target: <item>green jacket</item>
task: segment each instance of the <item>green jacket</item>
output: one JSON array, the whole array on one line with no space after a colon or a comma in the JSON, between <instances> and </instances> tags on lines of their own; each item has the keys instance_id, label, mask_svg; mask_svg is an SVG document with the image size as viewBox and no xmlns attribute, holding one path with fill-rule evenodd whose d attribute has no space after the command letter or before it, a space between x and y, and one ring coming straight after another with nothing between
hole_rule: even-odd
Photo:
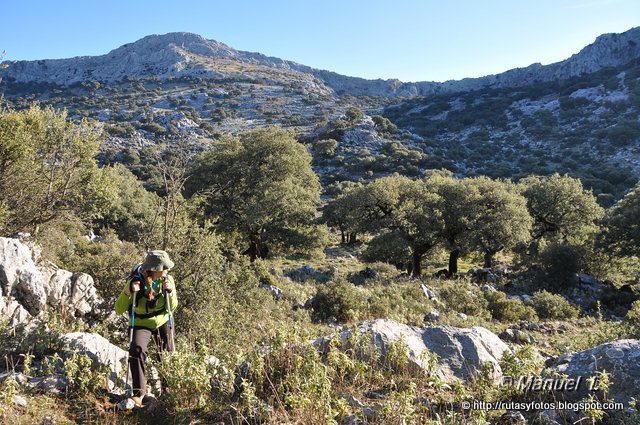
<instances>
[{"instance_id":1,"label":"green jacket","mask_svg":"<svg viewBox=\"0 0 640 425\"><path fill-rule=\"evenodd\" d=\"M137 295L135 311L135 321L134 326L138 326L152 330L154 330L165 324L170 319L166 307L166 298L161 290L162 284L162 279L158 279L152 283L157 291L156 297L157 301L154 307L149 308L148 299ZM130 309L132 302L133 294L127 296L124 289L131 284L127 281L115 303L115 310L117 314L121 314ZM169 301L172 313L178 305L178 301L174 279L169 274L168 278L173 285L173 289L169 296ZM148 286L146 282L141 284Z\"/></svg>"}]
</instances>

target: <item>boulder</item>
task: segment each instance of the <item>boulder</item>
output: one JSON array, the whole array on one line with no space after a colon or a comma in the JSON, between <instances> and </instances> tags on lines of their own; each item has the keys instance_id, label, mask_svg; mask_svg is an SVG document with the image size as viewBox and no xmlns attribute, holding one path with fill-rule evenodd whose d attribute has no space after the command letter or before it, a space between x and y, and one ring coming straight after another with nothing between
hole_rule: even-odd
<instances>
[{"instance_id":1,"label":"boulder","mask_svg":"<svg viewBox=\"0 0 640 425\"><path fill-rule=\"evenodd\" d=\"M27 246L17 239L13 239L0 237L0 284L2 288L2 294L6 297L14 297L31 315L35 316L45 309L47 299L44 287L44 279L42 274L35 264L32 258L32 252Z\"/></svg>"},{"instance_id":2,"label":"boulder","mask_svg":"<svg viewBox=\"0 0 640 425\"><path fill-rule=\"evenodd\" d=\"M51 307L62 305L72 313L77 316L82 316L93 310L101 301L95 288L93 278L89 275L85 273L75 273L52 266L44 270L44 273L47 278L45 286L47 295L47 304Z\"/></svg>"},{"instance_id":3,"label":"boulder","mask_svg":"<svg viewBox=\"0 0 640 425\"><path fill-rule=\"evenodd\" d=\"M27 384L29 387L37 389L49 394L58 394L66 392L68 386L68 382L63 376L59 375L47 375L49 376L36 377L30 378Z\"/></svg>"},{"instance_id":4,"label":"boulder","mask_svg":"<svg viewBox=\"0 0 640 425\"><path fill-rule=\"evenodd\" d=\"M420 284L421 288L426 298L430 300L435 300L438 298L437 297L434 291L425 285L424 284Z\"/></svg>"},{"instance_id":5,"label":"boulder","mask_svg":"<svg viewBox=\"0 0 640 425\"><path fill-rule=\"evenodd\" d=\"M61 335L61 339L65 344L65 351L71 351L76 350L87 355L100 365L107 366L110 370L110 386L123 386L122 377L126 368L127 354L128 352L112 344L106 339L99 334L82 332L74 332Z\"/></svg>"},{"instance_id":6,"label":"boulder","mask_svg":"<svg viewBox=\"0 0 640 425\"><path fill-rule=\"evenodd\" d=\"M407 345L407 355L410 367L429 373L434 373L441 379L448 383L453 383L460 380L469 381L480 374L484 365L488 363L491 367L491 378L498 383L502 376L499 360L505 352L510 352L509 347L493 333L482 327L460 328L449 326L437 326L421 328L408 326L388 319L380 319L361 323L357 328L361 332L368 334L382 356L386 355L391 343L402 338ZM437 355L438 364L435 371L430 369L428 352ZM328 337L317 340L313 343L322 350L328 349ZM345 343L353 330L346 330L340 336Z\"/></svg>"},{"instance_id":7,"label":"boulder","mask_svg":"<svg viewBox=\"0 0 640 425\"><path fill-rule=\"evenodd\" d=\"M285 274L294 281L301 283L303 283L310 279L314 278L318 272L312 267L307 265L304 265L299 268L291 270Z\"/></svg>"},{"instance_id":8,"label":"boulder","mask_svg":"<svg viewBox=\"0 0 640 425\"><path fill-rule=\"evenodd\" d=\"M259 287L268 291L272 295L274 299L279 300L281 300L283 296L283 291L278 287L277 286L265 283L260 283Z\"/></svg>"},{"instance_id":9,"label":"boulder","mask_svg":"<svg viewBox=\"0 0 640 425\"><path fill-rule=\"evenodd\" d=\"M438 310L434 309L424 315L424 322L430 323L438 321L440 317L440 314Z\"/></svg>"},{"instance_id":10,"label":"boulder","mask_svg":"<svg viewBox=\"0 0 640 425\"><path fill-rule=\"evenodd\" d=\"M640 340L626 339L606 343L591 349L562 355L553 362L549 372L554 373L566 374L571 378L581 377L582 382L577 391L569 391L558 394L570 401L577 401L589 395L589 388L588 377L597 377L599 372L607 371L611 384L608 394L609 399L627 404L631 398L640 398Z\"/></svg>"},{"instance_id":11,"label":"boulder","mask_svg":"<svg viewBox=\"0 0 640 425\"><path fill-rule=\"evenodd\" d=\"M600 290L603 285L603 283L599 280L593 276L584 273L580 273L578 276L578 283L583 286L587 288L595 291Z\"/></svg>"},{"instance_id":12,"label":"boulder","mask_svg":"<svg viewBox=\"0 0 640 425\"><path fill-rule=\"evenodd\" d=\"M0 373L0 384L3 384L6 380L10 379L13 380L20 385L25 385L28 383L29 377L23 373L7 371L8 372L4 372Z\"/></svg>"},{"instance_id":13,"label":"boulder","mask_svg":"<svg viewBox=\"0 0 640 425\"><path fill-rule=\"evenodd\" d=\"M27 400L24 396L18 395L14 395L12 399L14 405L18 407L25 408L26 408L28 404Z\"/></svg>"},{"instance_id":14,"label":"boulder","mask_svg":"<svg viewBox=\"0 0 640 425\"><path fill-rule=\"evenodd\" d=\"M135 401L131 398L126 398L122 400L117 404L117 410L120 411L126 411L134 409L136 405Z\"/></svg>"},{"instance_id":15,"label":"boulder","mask_svg":"<svg viewBox=\"0 0 640 425\"><path fill-rule=\"evenodd\" d=\"M17 239L13 239L0 237L0 284L3 296L8 296L13 292L13 288L18 281L21 273L25 270L35 270L35 264L33 263L31 251L29 248Z\"/></svg>"},{"instance_id":16,"label":"boulder","mask_svg":"<svg viewBox=\"0 0 640 425\"><path fill-rule=\"evenodd\" d=\"M481 288L482 291L491 293L499 291L496 288L488 284L483 284Z\"/></svg>"},{"instance_id":17,"label":"boulder","mask_svg":"<svg viewBox=\"0 0 640 425\"><path fill-rule=\"evenodd\" d=\"M89 275L85 273L76 273L72 275L70 293L70 304L75 310L76 314L84 315L92 311L96 306L102 302L95 287L93 278Z\"/></svg>"},{"instance_id":18,"label":"boulder","mask_svg":"<svg viewBox=\"0 0 640 425\"><path fill-rule=\"evenodd\" d=\"M64 305L66 309L76 316L83 316L96 308L101 301L94 284L92 277L84 273L74 273L57 268L54 264L36 265L33 258L34 252L20 240L0 237L0 286L2 294L0 298L0 318L9 318L11 326L27 322L31 317L35 317L50 308Z\"/></svg>"},{"instance_id":19,"label":"boulder","mask_svg":"<svg viewBox=\"0 0 640 425\"><path fill-rule=\"evenodd\" d=\"M26 324L33 318L26 309L12 297L0 297L0 320L4 319L8 319L10 327L14 327L20 324Z\"/></svg>"},{"instance_id":20,"label":"boulder","mask_svg":"<svg viewBox=\"0 0 640 425\"><path fill-rule=\"evenodd\" d=\"M536 342L534 337L520 330L516 329L507 329L498 335L503 340L518 344L532 344Z\"/></svg>"}]
</instances>

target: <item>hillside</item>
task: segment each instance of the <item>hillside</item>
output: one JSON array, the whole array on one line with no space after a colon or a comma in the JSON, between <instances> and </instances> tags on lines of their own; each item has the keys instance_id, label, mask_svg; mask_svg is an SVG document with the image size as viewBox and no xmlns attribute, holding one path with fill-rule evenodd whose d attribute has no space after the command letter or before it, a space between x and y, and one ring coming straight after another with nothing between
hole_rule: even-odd
<instances>
[{"instance_id":1,"label":"hillside","mask_svg":"<svg viewBox=\"0 0 640 425\"><path fill-rule=\"evenodd\" d=\"M530 69L538 77L519 77L501 87L484 87L494 77L435 85L442 92L423 95L416 84L355 79L252 53L186 33L151 36L98 57L9 64L0 86L6 103L0 111L0 424L341 424L640 424L640 274L639 126L640 66L630 39L638 35L635 29L622 35L606 35L563 63Z\"/></svg>"},{"instance_id":2,"label":"hillside","mask_svg":"<svg viewBox=\"0 0 640 425\"><path fill-rule=\"evenodd\" d=\"M100 56L50 60L10 62L0 75L3 79L0 89L6 99L20 109L35 101L67 109L76 117L89 117L103 122L109 136L102 149L106 157L121 160L121 152L127 148L134 152L162 141L187 141L193 152L201 151L223 134L233 134L272 124L294 129L309 146L324 139L336 139L337 144L332 155L318 155L315 149L316 169L326 186L336 181L375 177L395 171L414 176L433 168L447 168L459 175L484 174L497 177L517 178L529 174L567 173L580 177L601 196L602 205L608 205L634 184L640 174L638 90L640 27L621 34L605 34L566 60L545 66L537 64L496 75L458 81L405 83L397 80L371 80L349 77L256 53L235 50L225 44L186 32L149 36ZM370 116L360 122L345 123L344 114L354 106ZM397 129L375 127L370 118L381 114L390 119Z\"/></svg>"},{"instance_id":3,"label":"hillside","mask_svg":"<svg viewBox=\"0 0 640 425\"><path fill-rule=\"evenodd\" d=\"M488 89L471 92L439 95L406 100L386 108L384 115L400 127L421 136L425 142L420 144L426 154L451 160L447 167L463 175L483 174L492 176L517 178L529 174L569 173L581 178L585 184L602 194L602 201L618 196L637 181L640 171L640 62L636 60L626 65L558 82L540 83L520 88Z\"/></svg>"}]
</instances>

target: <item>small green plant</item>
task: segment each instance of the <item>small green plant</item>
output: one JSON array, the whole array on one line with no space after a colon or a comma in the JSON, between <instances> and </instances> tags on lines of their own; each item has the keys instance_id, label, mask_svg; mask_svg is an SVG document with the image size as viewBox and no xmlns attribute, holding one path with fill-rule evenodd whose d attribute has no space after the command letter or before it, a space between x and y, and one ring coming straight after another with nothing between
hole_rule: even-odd
<instances>
[{"instance_id":1,"label":"small green plant","mask_svg":"<svg viewBox=\"0 0 640 425\"><path fill-rule=\"evenodd\" d=\"M582 412L589 419L592 425L601 422L605 415L605 411L595 408L590 408ZM588 406L592 406L598 401L594 394L590 394L588 398L580 401L586 402Z\"/></svg>"},{"instance_id":2,"label":"small green plant","mask_svg":"<svg viewBox=\"0 0 640 425\"><path fill-rule=\"evenodd\" d=\"M636 334L640 333L640 300L636 300L638 301L634 301L630 309L627 313L625 317L625 321L629 326L633 328L633 330Z\"/></svg>"},{"instance_id":3,"label":"small green plant","mask_svg":"<svg viewBox=\"0 0 640 425\"><path fill-rule=\"evenodd\" d=\"M21 357L23 357L23 361L22 372L26 375L31 375L32 373L31 365L34 358L33 354L29 353L24 353L26 354L21 354Z\"/></svg>"},{"instance_id":4,"label":"small green plant","mask_svg":"<svg viewBox=\"0 0 640 425\"><path fill-rule=\"evenodd\" d=\"M64 371L64 375L68 383L70 390L80 395L85 395L89 393L105 387L107 380L107 369L103 366L96 366L90 357L85 354L74 351L63 363Z\"/></svg>"},{"instance_id":5,"label":"small green plant","mask_svg":"<svg viewBox=\"0 0 640 425\"><path fill-rule=\"evenodd\" d=\"M172 407L177 410L185 410L204 407L212 391L211 384L211 379L213 372L212 367L207 364L206 359L207 355L205 349L201 349L195 352L184 350L180 350L175 352L162 354L162 362L154 363L160 375L170 390L167 395L167 400Z\"/></svg>"},{"instance_id":6,"label":"small green plant","mask_svg":"<svg viewBox=\"0 0 640 425\"><path fill-rule=\"evenodd\" d=\"M4 381L0 386L0 413L6 408L13 405L13 397L19 393L20 387L19 383L15 379L9 378Z\"/></svg>"}]
</instances>

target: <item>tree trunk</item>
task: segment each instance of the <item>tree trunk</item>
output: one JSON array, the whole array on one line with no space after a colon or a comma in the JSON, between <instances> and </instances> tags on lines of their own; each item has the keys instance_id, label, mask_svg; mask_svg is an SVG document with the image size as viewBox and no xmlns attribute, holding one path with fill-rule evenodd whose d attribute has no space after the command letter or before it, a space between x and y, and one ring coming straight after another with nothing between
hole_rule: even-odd
<instances>
[{"instance_id":1,"label":"tree trunk","mask_svg":"<svg viewBox=\"0 0 640 425\"><path fill-rule=\"evenodd\" d=\"M255 241L251 241L249 247L244 253L244 254L249 256L250 260L250 262L254 262L256 259L258 255L258 247L256 242Z\"/></svg>"},{"instance_id":2,"label":"tree trunk","mask_svg":"<svg viewBox=\"0 0 640 425\"><path fill-rule=\"evenodd\" d=\"M412 255L412 276L415 277L420 277L422 272L421 263L424 252L423 250L415 249L414 248Z\"/></svg>"},{"instance_id":3,"label":"tree trunk","mask_svg":"<svg viewBox=\"0 0 640 425\"><path fill-rule=\"evenodd\" d=\"M353 244L357 242L357 236L356 232L351 232L349 235L349 243Z\"/></svg>"},{"instance_id":4,"label":"tree trunk","mask_svg":"<svg viewBox=\"0 0 640 425\"><path fill-rule=\"evenodd\" d=\"M346 237L344 229L341 228L340 230L341 234L341 244L345 244L346 242Z\"/></svg>"},{"instance_id":5,"label":"tree trunk","mask_svg":"<svg viewBox=\"0 0 640 425\"><path fill-rule=\"evenodd\" d=\"M493 259L494 253L490 251L486 251L484 257L484 268L492 268L493 266Z\"/></svg>"},{"instance_id":6,"label":"tree trunk","mask_svg":"<svg viewBox=\"0 0 640 425\"><path fill-rule=\"evenodd\" d=\"M451 251L450 250L448 268L448 273L450 277L452 277L458 273L458 260L460 252L459 249L455 249Z\"/></svg>"}]
</instances>

